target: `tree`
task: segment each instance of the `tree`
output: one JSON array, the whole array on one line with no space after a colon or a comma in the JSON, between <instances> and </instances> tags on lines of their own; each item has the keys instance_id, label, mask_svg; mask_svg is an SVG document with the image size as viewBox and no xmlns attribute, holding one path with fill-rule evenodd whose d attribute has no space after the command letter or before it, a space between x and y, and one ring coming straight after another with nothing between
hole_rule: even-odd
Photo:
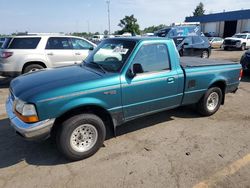
<instances>
[{"instance_id":1,"label":"tree","mask_svg":"<svg viewBox=\"0 0 250 188\"><path fill-rule=\"evenodd\" d=\"M140 30L139 25L137 22L137 19L133 16L135 15L130 15L132 16L126 16L122 19L118 25L119 26L123 29L122 30L117 32L122 34L124 34L122 33L128 32L132 34L132 35L139 34L140 34Z\"/></svg>"},{"instance_id":2,"label":"tree","mask_svg":"<svg viewBox=\"0 0 250 188\"><path fill-rule=\"evenodd\" d=\"M108 35L109 31L107 30L105 30L104 33L104 35Z\"/></svg>"},{"instance_id":3,"label":"tree","mask_svg":"<svg viewBox=\"0 0 250 188\"><path fill-rule=\"evenodd\" d=\"M204 5L201 1L196 7L193 13L193 16L200 16L204 15L205 11L204 9Z\"/></svg>"},{"instance_id":4,"label":"tree","mask_svg":"<svg viewBox=\"0 0 250 188\"><path fill-rule=\"evenodd\" d=\"M154 32L164 28L167 26L163 24L161 24L157 26L152 26L145 28L143 28L145 29L141 31L144 33L154 33Z\"/></svg>"}]
</instances>

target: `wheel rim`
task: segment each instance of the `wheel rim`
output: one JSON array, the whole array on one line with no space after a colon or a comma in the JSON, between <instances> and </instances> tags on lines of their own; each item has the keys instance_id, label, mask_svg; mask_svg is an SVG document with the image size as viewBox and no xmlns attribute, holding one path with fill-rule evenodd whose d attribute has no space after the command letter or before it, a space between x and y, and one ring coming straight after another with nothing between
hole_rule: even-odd
<instances>
[{"instance_id":1,"label":"wheel rim","mask_svg":"<svg viewBox=\"0 0 250 188\"><path fill-rule=\"evenodd\" d=\"M205 50L202 54L202 58L208 58L208 54Z\"/></svg>"},{"instance_id":2,"label":"wheel rim","mask_svg":"<svg viewBox=\"0 0 250 188\"><path fill-rule=\"evenodd\" d=\"M98 135L97 129L92 125L90 124L83 124L78 127L72 132L70 140L70 144L73 150L77 151L78 152L84 152L89 150L96 144Z\"/></svg>"},{"instance_id":3,"label":"wheel rim","mask_svg":"<svg viewBox=\"0 0 250 188\"><path fill-rule=\"evenodd\" d=\"M218 105L219 101L219 97L218 93L214 92L212 92L209 96L207 100L207 109L210 111L214 111Z\"/></svg>"},{"instance_id":4,"label":"wheel rim","mask_svg":"<svg viewBox=\"0 0 250 188\"><path fill-rule=\"evenodd\" d=\"M28 74L30 72L34 72L40 70L37 68L32 68L29 72L28 70Z\"/></svg>"}]
</instances>

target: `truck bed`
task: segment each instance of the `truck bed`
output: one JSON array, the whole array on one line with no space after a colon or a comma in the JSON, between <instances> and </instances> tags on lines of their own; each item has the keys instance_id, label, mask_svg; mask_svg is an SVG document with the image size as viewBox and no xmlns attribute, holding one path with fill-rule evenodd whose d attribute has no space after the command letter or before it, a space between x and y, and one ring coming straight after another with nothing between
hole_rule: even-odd
<instances>
[{"instance_id":1,"label":"truck bed","mask_svg":"<svg viewBox=\"0 0 250 188\"><path fill-rule=\"evenodd\" d=\"M194 67L212 66L217 65L224 65L239 64L239 62L235 62L223 60L206 59L194 57L181 57L180 60L180 64L183 68Z\"/></svg>"}]
</instances>

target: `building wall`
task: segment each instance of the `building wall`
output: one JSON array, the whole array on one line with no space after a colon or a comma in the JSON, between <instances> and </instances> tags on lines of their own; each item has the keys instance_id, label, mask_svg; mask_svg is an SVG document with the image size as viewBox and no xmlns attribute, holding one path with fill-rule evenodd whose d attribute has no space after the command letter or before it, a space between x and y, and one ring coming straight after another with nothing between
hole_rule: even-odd
<instances>
[{"instance_id":1,"label":"building wall","mask_svg":"<svg viewBox=\"0 0 250 188\"><path fill-rule=\"evenodd\" d=\"M203 33L210 33L216 36L218 36L223 37L224 33L225 22L223 21L219 21L221 22L213 22L201 23L201 29ZM245 31L249 31L250 33L250 19L246 19L242 20L238 20L237 22L237 26L236 33L239 33Z\"/></svg>"},{"instance_id":2,"label":"building wall","mask_svg":"<svg viewBox=\"0 0 250 188\"><path fill-rule=\"evenodd\" d=\"M223 21L219 22L218 30L219 28L218 35L219 37L223 37L224 33L225 22Z\"/></svg>"},{"instance_id":3,"label":"building wall","mask_svg":"<svg viewBox=\"0 0 250 188\"><path fill-rule=\"evenodd\" d=\"M240 31L249 31L250 33L250 19L246 19L241 21L243 22L242 25L242 30Z\"/></svg>"},{"instance_id":4,"label":"building wall","mask_svg":"<svg viewBox=\"0 0 250 188\"><path fill-rule=\"evenodd\" d=\"M224 31L224 21L220 22L215 22L201 23L201 29L203 33L209 33L215 36L218 36L223 37Z\"/></svg>"}]
</instances>

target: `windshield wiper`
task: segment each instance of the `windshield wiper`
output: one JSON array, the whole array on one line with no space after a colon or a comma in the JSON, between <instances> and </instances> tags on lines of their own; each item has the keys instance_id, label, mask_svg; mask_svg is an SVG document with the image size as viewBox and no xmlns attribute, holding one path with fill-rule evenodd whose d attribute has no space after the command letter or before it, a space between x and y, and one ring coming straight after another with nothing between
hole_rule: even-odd
<instances>
[{"instance_id":1,"label":"windshield wiper","mask_svg":"<svg viewBox=\"0 0 250 188\"><path fill-rule=\"evenodd\" d=\"M94 65L100 69L103 73L104 73L108 72L103 68L103 66L97 63L92 61L93 62L86 63L85 61L84 63L85 65L90 64Z\"/></svg>"}]
</instances>

